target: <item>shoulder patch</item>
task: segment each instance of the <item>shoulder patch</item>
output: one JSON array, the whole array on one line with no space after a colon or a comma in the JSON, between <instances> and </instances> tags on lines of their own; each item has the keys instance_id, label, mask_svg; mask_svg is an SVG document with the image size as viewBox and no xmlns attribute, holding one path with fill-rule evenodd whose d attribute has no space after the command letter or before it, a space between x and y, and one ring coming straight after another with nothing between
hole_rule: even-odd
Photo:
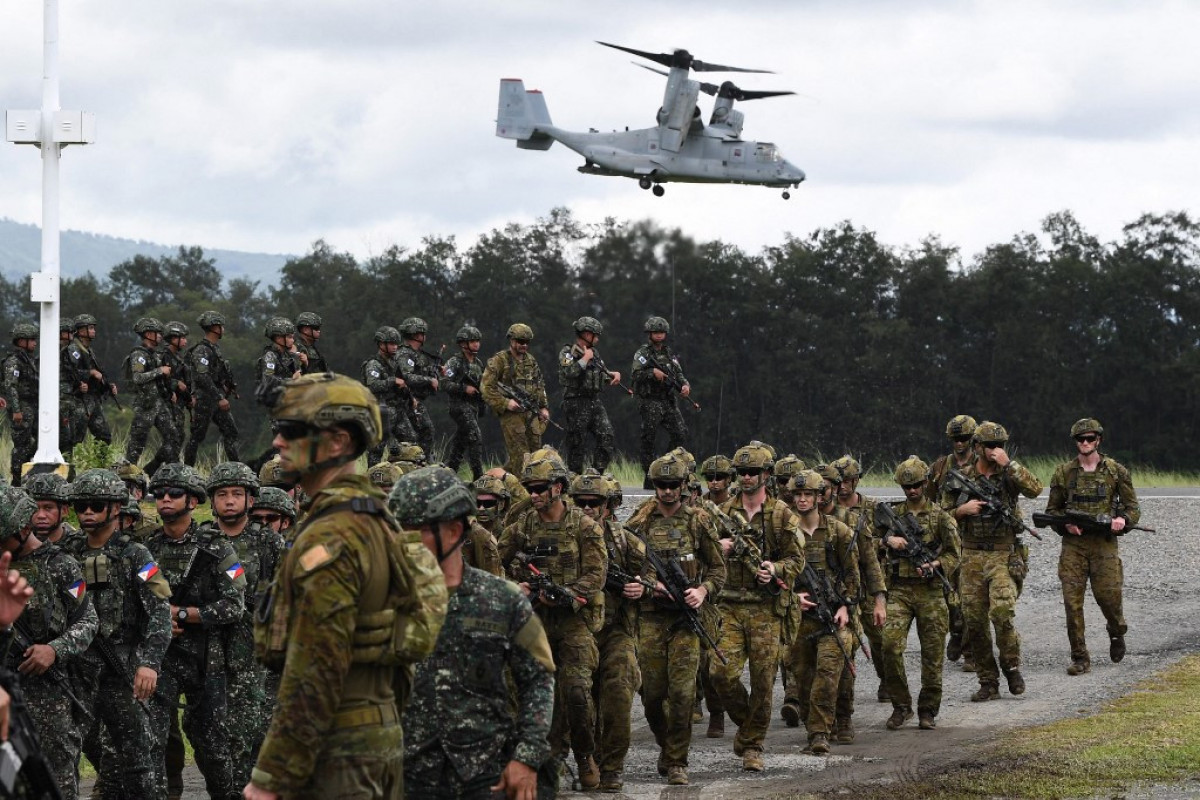
<instances>
[{"instance_id":1,"label":"shoulder patch","mask_svg":"<svg viewBox=\"0 0 1200 800\"><path fill-rule=\"evenodd\" d=\"M198 360L201 365L208 366L209 362L207 358L203 356L199 356Z\"/></svg>"},{"instance_id":2,"label":"shoulder patch","mask_svg":"<svg viewBox=\"0 0 1200 800\"><path fill-rule=\"evenodd\" d=\"M635 357L639 363L645 366L648 362L647 358L643 355L639 354Z\"/></svg>"},{"instance_id":3,"label":"shoulder patch","mask_svg":"<svg viewBox=\"0 0 1200 800\"><path fill-rule=\"evenodd\" d=\"M306 571L310 572L321 566L328 563L333 560L334 556L324 544L318 544L309 549L299 557L300 566Z\"/></svg>"}]
</instances>

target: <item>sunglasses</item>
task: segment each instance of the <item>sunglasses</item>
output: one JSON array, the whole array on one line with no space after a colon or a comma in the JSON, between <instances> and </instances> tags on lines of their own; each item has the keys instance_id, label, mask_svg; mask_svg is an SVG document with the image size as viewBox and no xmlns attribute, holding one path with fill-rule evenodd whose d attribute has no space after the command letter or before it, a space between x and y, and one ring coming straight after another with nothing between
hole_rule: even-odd
<instances>
[{"instance_id":1,"label":"sunglasses","mask_svg":"<svg viewBox=\"0 0 1200 800\"><path fill-rule=\"evenodd\" d=\"M179 499L185 496L187 493L185 489L173 487L167 488L160 488L153 491L152 494L154 498L160 500L168 497L172 499Z\"/></svg>"},{"instance_id":2,"label":"sunglasses","mask_svg":"<svg viewBox=\"0 0 1200 800\"><path fill-rule=\"evenodd\" d=\"M477 507L483 509L489 509L498 506L499 500L495 499L485 500L477 499Z\"/></svg>"},{"instance_id":3,"label":"sunglasses","mask_svg":"<svg viewBox=\"0 0 1200 800\"><path fill-rule=\"evenodd\" d=\"M584 508L598 508L602 506L606 503L606 499L602 498L592 498L588 499L584 498L576 498L574 502L578 506Z\"/></svg>"},{"instance_id":4,"label":"sunglasses","mask_svg":"<svg viewBox=\"0 0 1200 800\"><path fill-rule=\"evenodd\" d=\"M1074 437L1077 442L1085 443L1089 443L1096 442L1099 437L1094 434L1085 434Z\"/></svg>"},{"instance_id":5,"label":"sunglasses","mask_svg":"<svg viewBox=\"0 0 1200 800\"><path fill-rule=\"evenodd\" d=\"M256 514L252 516L253 520L261 524L266 524L268 525L276 523L282 520L282 515L278 514Z\"/></svg>"},{"instance_id":6,"label":"sunglasses","mask_svg":"<svg viewBox=\"0 0 1200 800\"><path fill-rule=\"evenodd\" d=\"M736 469L738 476L757 476L763 473L763 469L754 467L742 467Z\"/></svg>"},{"instance_id":7,"label":"sunglasses","mask_svg":"<svg viewBox=\"0 0 1200 800\"><path fill-rule=\"evenodd\" d=\"M528 339L513 339L513 342L520 345L528 345L531 341Z\"/></svg>"},{"instance_id":8,"label":"sunglasses","mask_svg":"<svg viewBox=\"0 0 1200 800\"><path fill-rule=\"evenodd\" d=\"M89 511L93 513L99 513L105 511L109 506L109 501L97 499L89 500L73 501L72 506L76 514L80 514Z\"/></svg>"},{"instance_id":9,"label":"sunglasses","mask_svg":"<svg viewBox=\"0 0 1200 800\"><path fill-rule=\"evenodd\" d=\"M307 423L291 420L280 420L275 423L275 430L277 434L285 440L292 441L310 436L312 429Z\"/></svg>"},{"instance_id":10,"label":"sunglasses","mask_svg":"<svg viewBox=\"0 0 1200 800\"><path fill-rule=\"evenodd\" d=\"M979 443L986 449L1002 448L1006 442L999 441L987 441Z\"/></svg>"},{"instance_id":11,"label":"sunglasses","mask_svg":"<svg viewBox=\"0 0 1200 800\"><path fill-rule=\"evenodd\" d=\"M919 482L906 484L901 485L902 490L906 491L911 491L916 490L922 488L925 482L923 480Z\"/></svg>"},{"instance_id":12,"label":"sunglasses","mask_svg":"<svg viewBox=\"0 0 1200 800\"><path fill-rule=\"evenodd\" d=\"M683 482L676 480L656 480L652 482L656 489L668 490L672 491L679 490Z\"/></svg>"},{"instance_id":13,"label":"sunglasses","mask_svg":"<svg viewBox=\"0 0 1200 800\"><path fill-rule=\"evenodd\" d=\"M960 435L951 437L952 440L957 443L963 443L967 442L971 440L972 436L970 433L966 435Z\"/></svg>"},{"instance_id":14,"label":"sunglasses","mask_svg":"<svg viewBox=\"0 0 1200 800\"><path fill-rule=\"evenodd\" d=\"M552 484L548 483L540 483L538 484L527 484L524 488L528 491L530 495L540 495L549 492Z\"/></svg>"},{"instance_id":15,"label":"sunglasses","mask_svg":"<svg viewBox=\"0 0 1200 800\"><path fill-rule=\"evenodd\" d=\"M704 473L702 476L706 482L710 482L721 480L728 480L728 473Z\"/></svg>"}]
</instances>

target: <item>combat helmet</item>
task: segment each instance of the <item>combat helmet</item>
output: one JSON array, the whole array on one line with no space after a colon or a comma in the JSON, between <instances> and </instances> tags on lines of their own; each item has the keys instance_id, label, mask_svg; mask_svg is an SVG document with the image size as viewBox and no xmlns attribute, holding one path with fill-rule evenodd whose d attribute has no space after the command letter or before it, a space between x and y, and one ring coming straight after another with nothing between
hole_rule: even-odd
<instances>
[{"instance_id":1,"label":"combat helmet","mask_svg":"<svg viewBox=\"0 0 1200 800\"><path fill-rule=\"evenodd\" d=\"M607 479L609 487L607 495L610 506L614 511L620 507L624 501L623 488L621 482L611 475L605 473L604 477Z\"/></svg>"},{"instance_id":2,"label":"combat helmet","mask_svg":"<svg viewBox=\"0 0 1200 800\"><path fill-rule=\"evenodd\" d=\"M381 488L390 489L404 473L402 469L397 465L388 461L383 461L369 468L367 472L367 478L370 483Z\"/></svg>"},{"instance_id":3,"label":"combat helmet","mask_svg":"<svg viewBox=\"0 0 1200 800\"><path fill-rule=\"evenodd\" d=\"M330 468L356 459L360 454L378 443L382 434L382 421L378 401L364 385L354 379L334 373L315 373L284 381L271 410L271 418L278 422L302 423L315 430L343 427L357 431L356 446L342 455L307 467L307 471ZM298 478L300 473L284 470L283 478ZM316 440L311 443L311 450L315 454Z\"/></svg>"},{"instance_id":4,"label":"combat helmet","mask_svg":"<svg viewBox=\"0 0 1200 800\"><path fill-rule=\"evenodd\" d=\"M840 484L843 478L841 472L832 464L822 463L815 466L815 471L824 479L835 485Z\"/></svg>"},{"instance_id":5,"label":"combat helmet","mask_svg":"<svg viewBox=\"0 0 1200 800\"><path fill-rule=\"evenodd\" d=\"M816 470L808 469L800 469L793 474L788 482L788 490L794 493L802 491L811 491L815 493L819 496L824 488L824 479Z\"/></svg>"},{"instance_id":6,"label":"combat helmet","mask_svg":"<svg viewBox=\"0 0 1200 800\"><path fill-rule=\"evenodd\" d=\"M254 497L258 495L260 487L259 478L249 466L241 462L229 461L215 465L209 474L205 486L208 495L213 495L217 489L228 487L243 487L249 496Z\"/></svg>"},{"instance_id":7,"label":"combat helmet","mask_svg":"<svg viewBox=\"0 0 1200 800\"><path fill-rule=\"evenodd\" d=\"M520 477L522 485L527 485L548 482L553 483L557 482L562 484L564 488L568 485L570 474L556 450L547 452L548 448L544 448L531 454L524 464Z\"/></svg>"},{"instance_id":8,"label":"combat helmet","mask_svg":"<svg viewBox=\"0 0 1200 800\"><path fill-rule=\"evenodd\" d=\"M75 317L73 321L73 328L77 330L84 327L93 326L97 325L97 321L96 317L90 314L84 313Z\"/></svg>"},{"instance_id":9,"label":"combat helmet","mask_svg":"<svg viewBox=\"0 0 1200 800\"><path fill-rule=\"evenodd\" d=\"M220 313L214 310L203 311L198 317L197 322L198 326L203 330L207 330L215 326L223 326L226 324L225 317Z\"/></svg>"},{"instance_id":10,"label":"combat helmet","mask_svg":"<svg viewBox=\"0 0 1200 800\"><path fill-rule=\"evenodd\" d=\"M288 318L276 316L269 319L265 326L264 331L266 338L271 339L292 335L296 333L295 325Z\"/></svg>"},{"instance_id":11,"label":"combat helmet","mask_svg":"<svg viewBox=\"0 0 1200 800\"><path fill-rule=\"evenodd\" d=\"M473 482L472 487L477 495L489 494L506 501L511 498L511 494L501 479L492 475L484 474Z\"/></svg>"},{"instance_id":12,"label":"combat helmet","mask_svg":"<svg viewBox=\"0 0 1200 800\"><path fill-rule=\"evenodd\" d=\"M524 323L513 323L508 329L506 333L506 338L510 340L517 339L519 340L532 341L534 335L531 327Z\"/></svg>"},{"instance_id":13,"label":"combat helmet","mask_svg":"<svg viewBox=\"0 0 1200 800\"><path fill-rule=\"evenodd\" d=\"M686 482L688 475L688 471L686 462L670 453L653 461L648 470L647 475L651 481L678 481L682 483Z\"/></svg>"},{"instance_id":14,"label":"combat helmet","mask_svg":"<svg viewBox=\"0 0 1200 800\"><path fill-rule=\"evenodd\" d=\"M322 317L314 312L305 311L298 314L295 320L295 324L297 328L305 327L318 328L322 327Z\"/></svg>"},{"instance_id":15,"label":"combat helmet","mask_svg":"<svg viewBox=\"0 0 1200 800\"><path fill-rule=\"evenodd\" d=\"M71 499L69 483L58 473L36 473L25 477L21 488L35 501L49 501L64 505L69 503Z\"/></svg>"},{"instance_id":16,"label":"combat helmet","mask_svg":"<svg viewBox=\"0 0 1200 800\"><path fill-rule=\"evenodd\" d=\"M755 441L738 449L735 453L732 462L735 470L742 468L755 468L765 470L771 469L774 464L774 457L770 450L760 442Z\"/></svg>"},{"instance_id":17,"label":"combat helmet","mask_svg":"<svg viewBox=\"0 0 1200 800\"><path fill-rule=\"evenodd\" d=\"M840 473L842 481L846 481L857 480L861 478L862 472L861 466L858 461L851 456L847 454L835 460L832 464Z\"/></svg>"},{"instance_id":18,"label":"combat helmet","mask_svg":"<svg viewBox=\"0 0 1200 800\"><path fill-rule=\"evenodd\" d=\"M68 492L71 501L82 500L103 500L123 504L131 497L124 482L118 474L110 469L93 468L85 471L76 477L70 485Z\"/></svg>"},{"instance_id":19,"label":"combat helmet","mask_svg":"<svg viewBox=\"0 0 1200 800\"><path fill-rule=\"evenodd\" d=\"M419 444L405 441L397 443L394 455L389 459L394 462L404 462L421 466L427 466L427 457L425 451Z\"/></svg>"},{"instance_id":20,"label":"combat helmet","mask_svg":"<svg viewBox=\"0 0 1200 800\"><path fill-rule=\"evenodd\" d=\"M142 317L137 319L133 327L133 331L140 336L144 336L148 332L164 333L164 329L161 321L153 317Z\"/></svg>"},{"instance_id":21,"label":"combat helmet","mask_svg":"<svg viewBox=\"0 0 1200 800\"><path fill-rule=\"evenodd\" d=\"M0 489L0 542L5 542L12 537L20 537L25 529L30 527L33 517L37 510L36 502L18 487L6 486Z\"/></svg>"},{"instance_id":22,"label":"combat helmet","mask_svg":"<svg viewBox=\"0 0 1200 800\"><path fill-rule=\"evenodd\" d=\"M607 499L610 488L608 479L598 473L591 471L574 477L571 481L568 492L569 496L574 497L586 495L596 496Z\"/></svg>"},{"instance_id":23,"label":"combat helmet","mask_svg":"<svg viewBox=\"0 0 1200 800\"><path fill-rule=\"evenodd\" d=\"M109 469L119 476L126 485L133 484L145 495L149 492L149 481L145 472L136 464L124 459L120 459L112 464Z\"/></svg>"},{"instance_id":24,"label":"combat helmet","mask_svg":"<svg viewBox=\"0 0 1200 800\"><path fill-rule=\"evenodd\" d=\"M927 479L929 470L928 464L915 455L911 455L896 467L894 478L895 482L902 487L921 483Z\"/></svg>"},{"instance_id":25,"label":"combat helmet","mask_svg":"<svg viewBox=\"0 0 1200 800\"><path fill-rule=\"evenodd\" d=\"M264 488L271 487L281 487L290 486L290 483L282 477L282 472L281 457L277 454L262 465L258 474L260 486Z\"/></svg>"},{"instance_id":26,"label":"combat helmet","mask_svg":"<svg viewBox=\"0 0 1200 800\"><path fill-rule=\"evenodd\" d=\"M589 332L597 336L601 336L603 332L603 327L599 320L590 316L583 316L574 321L573 326L574 331L578 334Z\"/></svg>"},{"instance_id":27,"label":"combat helmet","mask_svg":"<svg viewBox=\"0 0 1200 800\"><path fill-rule=\"evenodd\" d=\"M181 489L195 497L198 503L203 503L207 498L206 488L203 480L193 468L185 464L174 462L169 462L159 467L151 478L149 488L152 493L164 488L174 488Z\"/></svg>"},{"instance_id":28,"label":"combat helmet","mask_svg":"<svg viewBox=\"0 0 1200 800\"><path fill-rule=\"evenodd\" d=\"M38 326L30 323L16 323L12 329L11 336L11 340L14 344L20 339L38 339L39 333Z\"/></svg>"},{"instance_id":29,"label":"combat helmet","mask_svg":"<svg viewBox=\"0 0 1200 800\"><path fill-rule=\"evenodd\" d=\"M734 474L734 469L732 461L726 456L719 454L710 457L704 461L699 470L702 476L707 479L711 476L716 477L728 477Z\"/></svg>"},{"instance_id":30,"label":"combat helmet","mask_svg":"<svg viewBox=\"0 0 1200 800\"><path fill-rule=\"evenodd\" d=\"M403 320L399 326L399 331L404 335L410 337L428 332L428 327L426 322L422 319L418 317L410 317Z\"/></svg>"},{"instance_id":31,"label":"combat helmet","mask_svg":"<svg viewBox=\"0 0 1200 800\"><path fill-rule=\"evenodd\" d=\"M1008 441L1009 437L1008 433L1004 427L998 423L988 421L984 421L977 426L973 435L973 441L978 443L997 442L1004 443Z\"/></svg>"},{"instance_id":32,"label":"combat helmet","mask_svg":"<svg viewBox=\"0 0 1200 800\"><path fill-rule=\"evenodd\" d=\"M64 318L60 319L59 332L62 333L72 333L74 330L74 323L72 318Z\"/></svg>"},{"instance_id":33,"label":"combat helmet","mask_svg":"<svg viewBox=\"0 0 1200 800\"><path fill-rule=\"evenodd\" d=\"M970 436L974 434L977 426L976 420L972 417L968 415L957 415L947 422L945 433L946 437L952 439L963 436Z\"/></svg>"},{"instance_id":34,"label":"combat helmet","mask_svg":"<svg viewBox=\"0 0 1200 800\"><path fill-rule=\"evenodd\" d=\"M686 463L688 472L693 474L696 470L696 461L694 456L687 450L681 446L669 451L668 455L670 455L680 459Z\"/></svg>"},{"instance_id":35,"label":"combat helmet","mask_svg":"<svg viewBox=\"0 0 1200 800\"><path fill-rule=\"evenodd\" d=\"M801 471L809 469L804 461L794 454L789 454L775 462L774 469L774 473L780 486L784 485L795 475Z\"/></svg>"},{"instance_id":36,"label":"combat helmet","mask_svg":"<svg viewBox=\"0 0 1200 800\"><path fill-rule=\"evenodd\" d=\"M668 322L665 318L658 316L650 316L644 324L644 331L648 333L660 332L670 334L670 326Z\"/></svg>"},{"instance_id":37,"label":"combat helmet","mask_svg":"<svg viewBox=\"0 0 1200 800\"><path fill-rule=\"evenodd\" d=\"M478 341L482 339L481 331L478 328L471 325L464 325L456 332L456 343L460 343L474 341Z\"/></svg>"},{"instance_id":38,"label":"combat helmet","mask_svg":"<svg viewBox=\"0 0 1200 800\"><path fill-rule=\"evenodd\" d=\"M374 334L374 342L384 344L399 344L401 340L400 332L393 326L384 325L378 328Z\"/></svg>"},{"instance_id":39,"label":"combat helmet","mask_svg":"<svg viewBox=\"0 0 1200 800\"><path fill-rule=\"evenodd\" d=\"M1104 432L1102 425L1097 419L1091 418L1082 418L1074 423L1071 428L1071 438L1090 433L1102 436Z\"/></svg>"},{"instance_id":40,"label":"combat helmet","mask_svg":"<svg viewBox=\"0 0 1200 800\"><path fill-rule=\"evenodd\" d=\"M254 508L259 511L264 509L277 512L294 522L296 518L296 507L291 497L283 490L274 486L265 486L261 489Z\"/></svg>"},{"instance_id":41,"label":"combat helmet","mask_svg":"<svg viewBox=\"0 0 1200 800\"><path fill-rule=\"evenodd\" d=\"M143 512L138 502L131 497L125 501L119 512L119 517L126 517L130 518L136 522L140 522L143 518Z\"/></svg>"},{"instance_id":42,"label":"combat helmet","mask_svg":"<svg viewBox=\"0 0 1200 800\"><path fill-rule=\"evenodd\" d=\"M170 321L164 327L164 336L166 339L177 338L183 338L189 336L189 329L187 325L178 321Z\"/></svg>"},{"instance_id":43,"label":"combat helmet","mask_svg":"<svg viewBox=\"0 0 1200 800\"><path fill-rule=\"evenodd\" d=\"M474 493L449 468L438 465L419 468L399 478L388 497L388 507L401 525L410 529L433 523L455 520L476 513L477 509Z\"/></svg>"}]
</instances>

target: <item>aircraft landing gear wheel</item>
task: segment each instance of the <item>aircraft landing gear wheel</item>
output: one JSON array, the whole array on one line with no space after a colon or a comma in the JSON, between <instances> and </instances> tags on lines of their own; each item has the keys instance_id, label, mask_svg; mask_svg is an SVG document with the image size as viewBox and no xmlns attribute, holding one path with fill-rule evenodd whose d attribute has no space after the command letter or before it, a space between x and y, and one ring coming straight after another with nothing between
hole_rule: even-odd
<instances>
[{"instance_id":1,"label":"aircraft landing gear wheel","mask_svg":"<svg viewBox=\"0 0 1200 800\"><path fill-rule=\"evenodd\" d=\"M665 192L665 188L661 185L654 185L653 190L653 194L658 197L663 196Z\"/></svg>"},{"instance_id":2,"label":"aircraft landing gear wheel","mask_svg":"<svg viewBox=\"0 0 1200 800\"><path fill-rule=\"evenodd\" d=\"M786 200L790 199L790 192L786 191L782 191L782 198Z\"/></svg>"},{"instance_id":3,"label":"aircraft landing gear wheel","mask_svg":"<svg viewBox=\"0 0 1200 800\"><path fill-rule=\"evenodd\" d=\"M651 188L652 183L650 179L646 177L639 178L639 185L643 190L647 190Z\"/></svg>"}]
</instances>

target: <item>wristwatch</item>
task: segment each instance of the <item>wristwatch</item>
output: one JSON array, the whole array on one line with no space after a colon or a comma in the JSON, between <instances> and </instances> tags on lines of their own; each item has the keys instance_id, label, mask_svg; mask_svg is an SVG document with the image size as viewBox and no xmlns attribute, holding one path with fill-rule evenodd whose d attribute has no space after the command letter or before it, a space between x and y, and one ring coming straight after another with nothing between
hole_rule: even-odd
<instances>
[{"instance_id":1,"label":"wristwatch","mask_svg":"<svg viewBox=\"0 0 1200 800\"><path fill-rule=\"evenodd\" d=\"M188 612L186 607L181 607L177 613L177 617L180 622L186 622L189 616Z\"/></svg>"}]
</instances>

